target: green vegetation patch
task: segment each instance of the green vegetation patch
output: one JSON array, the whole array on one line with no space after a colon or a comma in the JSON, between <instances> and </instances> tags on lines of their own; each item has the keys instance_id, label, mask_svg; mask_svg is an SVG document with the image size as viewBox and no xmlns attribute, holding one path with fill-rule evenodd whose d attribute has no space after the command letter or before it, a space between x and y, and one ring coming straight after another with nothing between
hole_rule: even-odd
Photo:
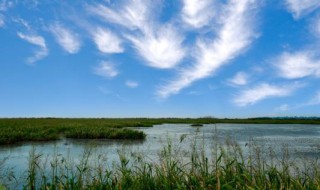
<instances>
[{"instance_id":1,"label":"green vegetation patch","mask_svg":"<svg viewBox=\"0 0 320 190\"><path fill-rule=\"evenodd\" d=\"M29 119L0 119L0 145L7 145L20 142L33 141L46 141L57 140L63 137L80 139L144 139L146 135L143 132L129 128L136 127L149 127L153 125L147 122L143 123L134 119L85 119L69 119L47 118L35 119L37 118L31 118Z\"/></svg>"},{"instance_id":2,"label":"green vegetation patch","mask_svg":"<svg viewBox=\"0 0 320 190\"><path fill-rule=\"evenodd\" d=\"M82 139L144 139L146 135L142 132L129 128L136 127L152 127L153 125L166 123L177 124L188 124L192 123L192 126L200 126L204 124L227 123L263 124L320 124L320 118L260 118L238 119L222 119L207 117L205 118L159 118L155 119L151 118L73 118L26 118L4 119L0 119L0 145L7 145L19 142L32 141L47 141L56 140L62 137Z\"/></svg>"}]
</instances>

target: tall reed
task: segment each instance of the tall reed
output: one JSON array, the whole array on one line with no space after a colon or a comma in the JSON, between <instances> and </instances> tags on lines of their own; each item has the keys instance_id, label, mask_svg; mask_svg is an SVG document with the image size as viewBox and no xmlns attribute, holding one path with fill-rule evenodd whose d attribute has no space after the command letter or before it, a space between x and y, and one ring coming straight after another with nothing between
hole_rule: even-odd
<instances>
[{"instance_id":1,"label":"tall reed","mask_svg":"<svg viewBox=\"0 0 320 190\"><path fill-rule=\"evenodd\" d=\"M217 139L213 140L212 147L198 141L194 141L188 152L181 146L186 139L182 137L180 143L174 143L169 139L165 145L156 157L150 156L146 153L140 152L131 152L127 150L120 150L118 153L118 158L111 166L106 154L101 154L95 155L93 149L89 148L84 151L82 157L77 161L57 155L53 158L49 159L50 164L46 164L48 160L34 150L30 152L29 166L23 187L28 190L39 189L136 189L142 190L147 189L233 189L320 189L320 181L319 162L316 158L308 160L305 156L300 159L292 159L287 147L283 146L282 155L277 155L272 148L265 148L255 144L255 140L249 141L245 147L241 147L236 141L229 139L222 143Z\"/></svg>"}]
</instances>

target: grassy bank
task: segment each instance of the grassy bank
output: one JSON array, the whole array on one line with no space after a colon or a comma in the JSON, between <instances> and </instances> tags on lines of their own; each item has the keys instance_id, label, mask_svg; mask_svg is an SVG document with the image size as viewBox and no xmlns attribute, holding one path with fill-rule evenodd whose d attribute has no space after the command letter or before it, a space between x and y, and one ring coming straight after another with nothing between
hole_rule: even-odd
<instances>
[{"instance_id":1,"label":"grassy bank","mask_svg":"<svg viewBox=\"0 0 320 190\"><path fill-rule=\"evenodd\" d=\"M45 141L56 140L62 137L81 139L144 139L146 135L142 132L129 129L131 127L147 127L153 125L146 123L142 123L135 120L124 120L102 119L69 119L47 118L40 119L0 119L0 145L12 144L20 142L31 141Z\"/></svg>"},{"instance_id":2,"label":"grassy bank","mask_svg":"<svg viewBox=\"0 0 320 190\"><path fill-rule=\"evenodd\" d=\"M320 119L284 118L286 119L263 118L241 119L228 119L206 118L198 118L194 119L190 118L161 118L157 119L147 118L134 118L112 119L80 119L44 118L19 118L15 119L0 119L0 145L14 144L15 143L29 141L45 141L56 140L62 137L88 139L145 139L145 133L129 129L131 127L150 127L156 124L171 123L189 123L195 125L222 123L271 124L320 124Z\"/></svg>"},{"instance_id":3,"label":"grassy bank","mask_svg":"<svg viewBox=\"0 0 320 190\"><path fill-rule=\"evenodd\" d=\"M94 156L91 149L86 150L79 162L75 162L69 159L57 156L48 163L44 156L34 150L30 154L28 170L24 173L23 182L17 186L27 189L110 189L129 189L136 190L150 189L154 190L179 189L293 189L320 189L320 171L318 159L310 160L302 158L300 160L291 158L286 148L284 146L282 155L276 156L270 148L268 152L263 152L263 149L251 143L246 147L248 154L245 154L238 144L230 140L223 144L214 143L209 154L207 148L202 145L193 145L187 155L181 150L179 144L173 144L169 141L163 148L156 159L152 158L148 158L147 154L136 152L127 152L119 151L117 163L110 167L105 158L108 155L102 155ZM10 177L6 176L0 180L5 185L10 185ZM11 177L12 181L17 178ZM10 187L14 187L13 182Z\"/></svg>"}]
</instances>

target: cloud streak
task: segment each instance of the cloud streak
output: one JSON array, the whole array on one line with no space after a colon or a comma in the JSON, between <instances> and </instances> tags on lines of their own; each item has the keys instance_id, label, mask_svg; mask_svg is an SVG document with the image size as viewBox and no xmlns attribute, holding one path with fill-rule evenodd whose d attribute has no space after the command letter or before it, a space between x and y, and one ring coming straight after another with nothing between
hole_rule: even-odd
<instances>
[{"instance_id":1,"label":"cloud streak","mask_svg":"<svg viewBox=\"0 0 320 190\"><path fill-rule=\"evenodd\" d=\"M265 83L263 83L256 86L246 90L241 91L239 95L234 99L234 103L238 106L242 107L255 104L256 103L265 99L275 97L283 97L291 95L298 86L299 85L282 86L278 86L272 85Z\"/></svg>"},{"instance_id":2,"label":"cloud streak","mask_svg":"<svg viewBox=\"0 0 320 190\"><path fill-rule=\"evenodd\" d=\"M297 79L307 77L309 76L320 77L320 61L313 52L307 51L300 51L292 53L286 52L282 54L276 59L274 64L278 71L279 76L283 78L290 79Z\"/></svg>"},{"instance_id":3,"label":"cloud streak","mask_svg":"<svg viewBox=\"0 0 320 190\"><path fill-rule=\"evenodd\" d=\"M42 59L48 55L49 53L49 51L46 45L45 39L41 36L37 35L27 35L20 32L17 33L17 34L19 38L20 38L36 46L38 46L38 51L35 51L35 52L34 56L28 58L27 61L29 63L33 63L38 61Z\"/></svg>"},{"instance_id":4,"label":"cloud streak","mask_svg":"<svg viewBox=\"0 0 320 190\"><path fill-rule=\"evenodd\" d=\"M81 46L81 42L79 36L74 32L69 29L66 28L60 24L55 24L50 26L50 30L54 36L58 44L67 52L71 54L74 54L78 52Z\"/></svg>"},{"instance_id":5,"label":"cloud streak","mask_svg":"<svg viewBox=\"0 0 320 190\"><path fill-rule=\"evenodd\" d=\"M90 6L87 8L91 13L96 15L103 19L105 21L109 23L112 23L117 24L129 29L133 30L137 29L144 30L144 28L148 26L148 20L150 15L151 7L152 6L151 1L147 0L129 0L121 7L116 10L116 11L102 4L99 4L95 6Z\"/></svg>"},{"instance_id":6,"label":"cloud streak","mask_svg":"<svg viewBox=\"0 0 320 190\"><path fill-rule=\"evenodd\" d=\"M225 13L222 17L222 28L218 31L216 40L210 41L198 40L196 45L198 52L195 58L195 64L189 68L182 70L178 78L169 83L158 90L157 95L161 98L166 98L171 95L179 93L182 89L187 87L196 81L210 76L218 69L233 59L247 48L255 37L252 20L249 18L253 17L257 5L256 1L250 0L245 0L241 1L235 0L231 0L227 6Z\"/></svg>"}]
</instances>

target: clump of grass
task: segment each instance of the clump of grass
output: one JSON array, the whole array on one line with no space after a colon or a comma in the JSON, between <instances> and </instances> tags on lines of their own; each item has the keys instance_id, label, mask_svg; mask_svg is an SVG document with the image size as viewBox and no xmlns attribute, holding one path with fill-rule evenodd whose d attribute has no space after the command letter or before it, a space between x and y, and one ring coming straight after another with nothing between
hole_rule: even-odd
<instances>
[{"instance_id":1,"label":"clump of grass","mask_svg":"<svg viewBox=\"0 0 320 190\"><path fill-rule=\"evenodd\" d=\"M71 130L66 133L66 137L68 138L81 139L143 139L147 136L141 131L140 131L129 129L122 129L106 128L108 129L102 128L94 128L88 127L86 128L79 128Z\"/></svg>"},{"instance_id":2,"label":"clump of grass","mask_svg":"<svg viewBox=\"0 0 320 190\"><path fill-rule=\"evenodd\" d=\"M185 153L179 144L173 144L169 139L166 146L163 147L157 158L149 158L146 154L135 152L119 151L119 157L116 163L110 168L104 155L93 156L91 149L85 150L82 157L78 163L59 156L51 159L49 167L45 168L45 164L42 164L42 155L34 153L30 154L29 168L27 172L26 180L24 185L25 189L142 189L157 189L161 190L166 189L320 189L320 180L319 163L317 159L311 160L307 163L304 157L300 165L298 160L292 160L286 147L283 148L282 155L278 156L270 149L266 152L263 148L250 141L244 150L234 141L230 139L223 143L215 141L210 149L211 154L208 155L208 148L203 144L193 144L189 152ZM46 168L48 172L41 172L45 170Z\"/></svg>"},{"instance_id":3,"label":"clump of grass","mask_svg":"<svg viewBox=\"0 0 320 190\"><path fill-rule=\"evenodd\" d=\"M190 125L193 127L202 127L204 125L200 123L195 123Z\"/></svg>"}]
</instances>

